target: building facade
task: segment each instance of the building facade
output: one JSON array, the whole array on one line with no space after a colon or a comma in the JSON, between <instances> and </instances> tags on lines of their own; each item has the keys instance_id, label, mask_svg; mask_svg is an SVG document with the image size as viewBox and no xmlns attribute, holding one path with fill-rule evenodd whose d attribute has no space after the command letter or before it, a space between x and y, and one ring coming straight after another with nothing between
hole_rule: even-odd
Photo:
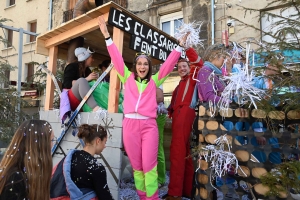
<instances>
[{"instance_id":1,"label":"building facade","mask_svg":"<svg viewBox=\"0 0 300 200\"><path fill-rule=\"evenodd\" d=\"M18 29L22 28L23 30L35 33L43 33L47 31L49 27L49 6L48 1L28 0L24 1L4 0L0 2L0 15L2 18L6 18L10 20L5 22L4 25ZM23 84L31 81L33 75L36 71L37 66L32 64L32 62L43 63L47 61L47 57L41 55L35 54L35 43L36 37L25 34L23 34L23 43L19 45L19 32L2 28L0 35L8 41L8 44L1 44L0 55L4 61L7 61L10 65L18 67L19 56L18 52L21 46L23 48L22 57L22 69L21 82ZM36 110L31 108L27 111L34 113L38 111L38 106L42 106L40 103L43 96L38 95L44 91L38 91L33 88L26 89L22 87L21 90L21 96L27 100L31 105L35 106ZM18 69L7 73L7 77L10 81L10 86L16 86L18 79ZM9 87L9 85L5 85L2 87Z\"/></svg>"},{"instance_id":2,"label":"building facade","mask_svg":"<svg viewBox=\"0 0 300 200\"><path fill-rule=\"evenodd\" d=\"M181 23L202 22L200 38L204 40L204 47L195 47L201 56L207 46L219 42L234 41L242 43L252 38L258 40L262 39L260 28L266 28L269 24L268 20L262 17L261 12L247 12L245 16L245 11L242 7L265 10L268 2L256 0L255 1L233 0L129 0L115 0L115 2L138 16L148 22L173 36L176 30ZM64 23L74 18L74 10L78 8L79 2L87 2L93 6L86 8L82 12L88 12L88 9L92 9L96 5L106 4L107 0L52 0L45 2L34 0L21 1L9 0L0 1L1 12L1 16L12 20L5 23L5 25L38 33L43 33ZM35 44L35 37L29 36L24 34L23 51L23 64L21 81L26 82L35 71L35 67L30 62L34 61L40 63L44 62L48 59L44 56L34 54ZM13 66L17 66L18 62L18 32L5 30L0 32L1 36L8 39L11 43L7 46L2 45L0 54ZM179 82L179 78L175 70L164 84L164 92L169 96ZM17 69L7 74L12 84L16 84L17 78ZM272 9L266 9L272 12L278 12L279 8L275 5ZM165 98L168 103L170 97ZM24 91L21 95L25 95Z\"/></svg>"}]
</instances>

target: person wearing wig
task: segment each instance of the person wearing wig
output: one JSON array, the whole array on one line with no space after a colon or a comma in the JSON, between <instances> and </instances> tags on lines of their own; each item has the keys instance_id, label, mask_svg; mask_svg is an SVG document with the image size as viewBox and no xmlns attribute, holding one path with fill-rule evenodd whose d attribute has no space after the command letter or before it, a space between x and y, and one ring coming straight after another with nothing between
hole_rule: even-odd
<instances>
[{"instance_id":1,"label":"person wearing wig","mask_svg":"<svg viewBox=\"0 0 300 200\"><path fill-rule=\"evenodd\" d=\"M47 121L41 120L27 120L22 123L16 131L6 152L4 155L0 164L0 200L36 200L49 199L50 187L50 182L52 167L52 163L51 148L53 144L54 134L50 125Z\"/></svg>"},{"instance_id":2,"label":"person wearing wig","mask_svg":"<svg viewBox=\"0 0 300 200\"><path fill-rule=\"evenodd\" d=\"M198 79L197 85L199 96L201 96L203 102L211 102L216 105L221 99L221 94L225 88L226 84L220 78L222 75L222 67L226 64L227 69L233 67L230 58L229 60L230 55L226 52L226 48L224 44L215 44L209 47L208 47L204 54L203 58L204 62L204 67L199 70L197 79Z\"/></svg>"},{"instance_id":3,"label":"person wearing wig","mask_svg":"<svg viewBox=\"0 0 300 200\"><path fill-rule=\"evenodd\" d=\"M136 189L140 199L158 199L157 163L158 145L158 130L156 121L157 113L156 88L164 82L168 74L172 72L176 63L182 52L182 46L185 41L188 34L181 40L179 45L171 53L156 74L152 75L152 69L151 60L149 56L143 53L137 54L134 59L132 72L125 66L124 61L117 48L110 37L104 18L100 16L98 21L100 29L105 39L109 54L120 79L126 89L124 96L124 114L125 116L123 122L123 140L125 148L134 171L134 177Z\"/></svg>"},{"instance_id":4,"label":"person wearing wig","mask_svg":"<svg viewBox=\"0 0 300 200\"><path fill-rule=\"evenodd\" d=\"M177 62L178 73L181 79L178 85L173 92L172 96L171 103L168 109L169 115L172 119L172 137L170 149L170 182L168 188L168 195L166 199L169 200L181 199L182 196L189 197L191 196L193 175L194 169L192 159L189 157L190 153L190 146L189 139L195 117L195 113L194 109L197 102L197 90L195 89L196 79L193 77L202 66L203 62L196 52L193 48L187 48L186 53L189 60L181 59Z\"/></svg>"},{"instance_id":5,"label":"person wearing wig","mask_svg":"<svg viewBox=\"0 0 300 200\"><path fill-rule=\"evenodd\" d=\"M104 150L107 139L107 131L102 126L94 124L93 125L83 124L78 129L78 138L83 140L84 144L83 150L78 150L74 149L69 151L68 155L59 162L54 168L50 188L50 198L54 200L63 199L67 200L68 199L103 200L111 200L113 199L107 184L107 177L105 168L102 164L98 162L94 155L99 155Z\"/></svg>"}]
</instances>

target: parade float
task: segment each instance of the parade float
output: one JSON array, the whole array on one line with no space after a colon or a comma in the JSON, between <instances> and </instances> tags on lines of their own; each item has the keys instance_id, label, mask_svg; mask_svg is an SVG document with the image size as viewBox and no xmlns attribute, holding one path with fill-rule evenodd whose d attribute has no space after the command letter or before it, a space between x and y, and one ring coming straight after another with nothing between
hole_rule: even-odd
<instances>
[{"instance_id":1,"label":"parade float","mask_svg":"<svg viewBox=\"0 0 300 200\"><path fill-rule=\"evenodd\" d=\"M38 36L36 46L36 53L44 55L49 57L49 61L46 65L48 75L46 85L45 109L40 112L40 119L46 120L52 124L55 135L59 140L52 150L53 162L54 166L68 153L70 149L82 149L82 145L76 135L76 127L81 124L99 124L106 128L108 132L108 138L105 149L99 159L99 160L106 168L109 188L114 198L119 200L120 182L123 170L127 167L122 165L124 151L122 141L122 127L123 113L118 113L119 105L119 95L122 88L116 72L113 68L110 72L109 94L107 99L108 105L108 115L97 117L95 113L87 112L79 112L80 109L68 115L61 114L58 109L53 109L54 91L59 91L60 89L52 75L56 74L58 59L68 60L69 52L74 52L77 38L84 38L83 46L92 48L95 52L93 56L95 63L99 63L110 58L106 48L105 40L100 32L98 24L98 18L101 14L108 23L108 28L114 42L123 56L125 62L127 66L131 66L136 52L145 52L151 55L153 65L157 65L162 63L177 44L175 39L113 2L102 5L65 23L58 27ZM96 82L100 83L101 76Z\"/></svg>"},{"instance_id":2,"label":"parade float","mask_svg":"<svg viewBox=\"0 0 300 200\"><path fill-rule=\"evenodd\" d=\"M297 177L299 173L299 134L300 114L299 107L285 105L296 105L299 100L295 95L295 86L291 84L287 92L286 88L280 92L291 93L290 99L279 96L280 106L271 107L271 96L278 97L278 93L258 89L252 86L252 79L256 76L253 66L258 64L253 52L250 53L249 40L245 46L246 65L242 68L238 68L239 73L223 78L228 84L225 91L222 95L229 99L235 97L235 103L221 102L218 106L211 103L200 103L196 109L197 116L193 128L193 151L192 155L197 161L193 194L195 199L209 199L209 194L213 191L226 195L229 190L237 198L266 198L297 199L299 188ZM153 64L161 64L177 43L175 39L129 12L113 2L109 2L82 15L42 35L37 38L36 53L49 56L48 69L52 74L56 74L56 59L62 59L67 60L70 49L74 48L72 41L79 37L84 38L84 46L93 48L96 52L94 58L98 62L109 58L104 39L98 28L97 17L103 15L109 25L109 32L123 57L127 66L132 66L132 59L136 52L145 52L151 54ZM102 125L108 130L109 136L107 147L99 158L106 168L109 187L115 199L119 200L122 174L124 170L122 163L124 151L122 141L122 124L123 114L118 112L121 87L120 82L114 69L111 70L108 100L108 115L99 119L91 112L80 112L72 123L68 123L68 118L63 124L58 110L53 110L53 103L55 86L50 74L47 78L45 110L40 112L40 118L50 122L59 141L53 150L53 161L54 165L64 157L70 149L82 149L81 143L76 136L76 125L85 123ZM290 52L286 52L284 64L288 63ZM294 74L293 78L299 78L298 71L294 68ZM241 116L240 108L247 110L245 116ZM238 56L233 51L232 56ZM288 176L289 181L282 176ZM264 56L264 53L255 55ZM273 54L272 58L277 58Z\"/></svg>"}]
</instances>

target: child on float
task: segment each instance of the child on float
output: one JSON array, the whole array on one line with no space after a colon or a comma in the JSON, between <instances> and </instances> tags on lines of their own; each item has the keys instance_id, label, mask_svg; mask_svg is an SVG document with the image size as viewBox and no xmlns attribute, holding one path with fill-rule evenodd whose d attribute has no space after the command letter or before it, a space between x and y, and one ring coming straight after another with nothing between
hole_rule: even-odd
<instances>
[{"instance_id":1,"label":"child on float","mask_svg":"<svg viewBox=\"0 0 300 200\"><path fill-rule=\"evenodd\" d=\"M83 124L79 127L78 138L83 140L85 145L83 150L78 150L74 149L70 151L66 157L60 161L54 169L51 181L51 188L50 195L51 199L87 199L112 200L113 198L108 187L105 167L93 156L101 154L105 147L107 139L107 132L102 126L94 124L94 125Z\"/></svg>"},{"instance_id":2,"label":"child on float","mask_svg":"<svg viewBox=\"0 0 300 200\"><path fill-rule=\"evenodd\" d=\"M26 200L30 199L32 200L49 199L50 187L50 182L52 167L52 162L51 149L54 136L51 126L47 121L41 120L27 120L21 124L15 133L4 155L0 164L0 200Z\"/></svg>"},{"instance_id":3,"label":"child on float","mask_svg":"<svg viewBox=\"0 0 300 200\"><path fill-rule=\"evenodd\" d=\"M67 65L64 71L63 87L63 91L61 95L61 107L60 105L62 120L65 113L69 112L70 110L74 111L80 103L91 87L90 88L89 82L93 80L97 80L100 74L91 71L89 68L93 61L92 55L94 52L88 49L81 47L76 48L74 53L78 60L78 62L74 62ZM92 110L93 112L106 113L106 111L97 104L93 95L92 95L87 99L86 103ZM67 107L68 101L70 104L70 108Z\"/></svg>"},{"instance_id":4,"label":"child on float","mask_svg":"<svg viewBox=\"0 0 300 200\"><path fill-rule=\"evenodd\" d=\"M120 79L126 89L124 96L124 111L125 117L123 121L123 140L125 148L134 171L134 177L136 189L140 199L158 199L157 164L158 142L158 130L156 121L157 113L156 88L164 82L168 74L172 72L176 63L180 56L182 51L182 46L186 39L181 40L179 45L171 53L156 74L152 75L151 58L146 54L141 53L136 55L134 59L132 72L127 68L121 55L110 37L104 18L100 16L98 21L100 29L105 39L109 54Z\"/></svg>"}]
</instances>

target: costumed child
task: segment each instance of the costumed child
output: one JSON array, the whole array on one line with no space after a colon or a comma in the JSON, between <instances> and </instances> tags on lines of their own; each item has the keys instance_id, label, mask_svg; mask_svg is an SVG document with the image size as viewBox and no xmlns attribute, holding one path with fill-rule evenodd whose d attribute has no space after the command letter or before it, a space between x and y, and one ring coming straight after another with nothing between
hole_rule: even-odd
<instances>
[{"instance_id":1,"label":"costumed child","mask_svg":"<svg viewBox=\"0 0 300 200\"><path fill-rule=\"evenodd\" d=\"M82 139L85 145L83 150L71 150L65 158L64 158L54 167L51 182L50 199L75 199L112 200L113 198L108 187L107 180L107 176L105 168L102 164L98 162L94 155L99 155L104 150L107 139L107 132L102 126L94 124L94 125L83 124L79 127L78 134L78 138Z\"/></svg>"},{"instance_id":2,"label":"costumed child","mask_svg":"<svg viewBox=\"0 0 300 200\"><path fill-rule=\"evenodd\" d=\"M98 21L100 29L105 39L109 54L120 79L126 89L124 96L124 112L125 116L123 122L123 140L125 148L134 171L134 177L136 189L140 199L158 199L157 164L158 140L158 130L156 121L157 113L156 88L164 82L168 74L172 72L176 63L182 52L182 46L186 39L186 37L180 41L180 44L171 53L156 74L152 75L151 58L145 53L136 54L133 64L132 72L127 68L121 55L110 37L104 18L100 16Z\"/></svg>"},{"instance_id":3,"label":"costumed child","mask_svg":"<svg viewBox=\"0 0 300 200\"><path fill-rule=\"evenodd\" d=\"M98 78L98 73L92 72L89 68L93 62L93 58L92 56L93 52L83 47L79 47L75 49L75 55L78 59L78 62L74 62L67 65L64 71L63 91L61 95L60 110L60 114L62 119L64 120L65 114L72 110L73 112L80 103L91 87L90 88L89 82ZM95 99L92 95L87 99L86 103L92 110L93 112L97 112L100 114L104 114L108 112L100 107L95 100ZM69 101L69 107L67 106Z\"/></svg>"}]
</instances>

